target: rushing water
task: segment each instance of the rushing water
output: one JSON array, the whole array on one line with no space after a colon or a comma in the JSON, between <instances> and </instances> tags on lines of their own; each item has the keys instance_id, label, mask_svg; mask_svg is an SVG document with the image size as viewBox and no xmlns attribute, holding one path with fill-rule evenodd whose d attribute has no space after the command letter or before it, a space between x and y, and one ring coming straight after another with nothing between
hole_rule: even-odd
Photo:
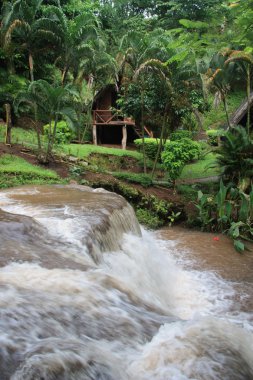
<instances>
[{"instance_id":1,"label":"rushing water","mask_svg":"<svg viewBox=\"0 0 253 380\"><path fill-rule=\"evenodd\" d=\"M180 230L163 230L156 234L141 230L131 208L121 196L100 190L93 191L86 187L56 186L52 187L30 187L0 192L0 380L142 380L146 379L163 380L248 380L253 379L253 330L252 301L253 261L251 255L239 256L232 251L228 242L222 237L214 241L212 235L191 233Z\"/></svg>"}]
</instances>

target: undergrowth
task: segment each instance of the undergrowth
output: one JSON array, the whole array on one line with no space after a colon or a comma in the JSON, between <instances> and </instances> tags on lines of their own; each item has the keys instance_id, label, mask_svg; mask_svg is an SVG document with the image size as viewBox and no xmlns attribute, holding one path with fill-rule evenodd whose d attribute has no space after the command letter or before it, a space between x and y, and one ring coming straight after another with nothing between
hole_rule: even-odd
<instances>
[{"instance_id":1,"label":"undergrowth","mask_svg":"<svg viewBox=\"0 0 253 380\"><path fill-rule=\"evenodd\" d=\"M151 186L152 184L152 180L150 175L145 174L141 173L137 174L136 173L120 172L115 172L111 173L114 177L128 182L133 183L139 184L146 188Z\"/></svg>"}]
</instances>

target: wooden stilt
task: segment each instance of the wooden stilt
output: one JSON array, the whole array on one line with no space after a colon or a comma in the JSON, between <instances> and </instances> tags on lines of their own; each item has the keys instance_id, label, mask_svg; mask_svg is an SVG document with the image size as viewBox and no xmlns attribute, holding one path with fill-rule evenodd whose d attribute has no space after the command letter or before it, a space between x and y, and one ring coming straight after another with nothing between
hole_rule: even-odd
<instances>
[{"instance_id":1,"label":"wooden stilt","mask_svg":"<svg viewBox=\"0 0 253 380\"><path fill-rule=\"evenodd\" d=\"M122 142L122 149L126 150L124 149L126 149L127 141L127 127L125 124L122 128L122 137L123 135Z\"/></svg>"},{"instance_id":2,"label":"wooden stilt","mask_svg":"<svg viewBox=\"0 0 253 380\"><path fill-rule=\"evenodd\" d=\"M97 145L97 127L95 123L93 126L93 144L96 145Z\"/></svg>"}]
</instances>

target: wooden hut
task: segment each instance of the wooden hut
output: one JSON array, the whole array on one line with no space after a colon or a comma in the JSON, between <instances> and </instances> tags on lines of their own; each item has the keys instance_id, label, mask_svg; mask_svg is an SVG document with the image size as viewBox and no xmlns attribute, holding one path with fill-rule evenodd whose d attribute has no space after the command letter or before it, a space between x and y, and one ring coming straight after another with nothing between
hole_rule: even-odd
<instances>
[{"instance_id":1,"label":"wooden hut","mask_svg":"<svg viewBox=\"0 0 253 380\"><path fill-rule=\"evenodd\" d=\"M126 118L120 115L117 111L117 100L118 94L114 85L109 85L98 93L95 99L93 106L93 142L95 145L102 144L110 144L117 145L121 144L123 149L126 149L127 143L133 142L134 139L140 137L138 129L135 124L134 120L130 118Z\"/></svg>"}]
</instances>

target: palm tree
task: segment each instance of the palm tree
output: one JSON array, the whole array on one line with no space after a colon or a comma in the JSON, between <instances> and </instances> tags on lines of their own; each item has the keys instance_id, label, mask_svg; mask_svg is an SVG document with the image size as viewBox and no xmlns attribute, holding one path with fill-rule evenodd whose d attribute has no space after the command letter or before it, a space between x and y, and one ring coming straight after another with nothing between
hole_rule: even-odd
<instances>
[{"instance_id":1,"label":"palm tree","mask_svg":"<svg viewBox=\"0 0 253 380\"><path fill-rule=\"evenodd\" d=\"M238 63L246 79L246 85L247 103L248 101L247 110L247 126L248 136L250 133L250 103L251 81L251 69L253 65L253 56L249 53L243 51L239 51L233 50L227 49L229 50L226 50L224 55L229 57L228 58L225 62L225 64Z\"/></svg>"},{"instance_id":2,"label":"palm tree","mask_svg":"<svg viewBox=\"0 0 253 380\"><path fill-rule=\"evenodd\" d=\"M75 82L76 84L80 84L84 79L88 86L93 92L94 94L107 84L113 82L114 84L117 80L117 67L116 62L112 55L107 52L107 47L103 40L104 39L99 38L91 42L85 56L83 56L80 62L78 75Z\"/></svg>"},{"instance_id":3,"label":"palm tree","mask_svg":"<svg viewBox=\"0 0 253 380\"><path fill-rule=\"evenodd\" d=\"M48 163L52 158L52 152L55 141L58 120L65 119L70 127L74 128L74 124L77 120L77 116L75 111L72 106L73 102L73 96L78 97L77 91L69 86L61 87L63 86L55 86L50 84L44 80L40 80L31 82L26 92L21 92L17 97L14 104L17 113L21 104L26 104L36 113L39 120L49 124L49 131L47 147L44 155L40 150L39 155L39 160L44 163Z\"/></svg>"},{"instance_id":4,"label":"palm tree","mask_svg":"<svg viewBox=\"0 0 253 380\"><path fill-rule=\"evenodd\" d=\"M5 49L8 49L11 45L20 51L25 51L28 55L30 77L31 81L34 81L34 59L35 55L49 49L54 50L57 46L62 35L61 30L55 21L44 16L40 17L42 11L41 7L43 0L16 0L13 4L3 21L3 27L5 31L4 44Z\"/></svg>"},{"instance_id":5,"label":"palm tree","mask_svg":"<svg viewBox=\"0 0 253 380\"><path fill-rule=\"evenodd\" d=\"M61 46L59 55L54 63L62 70L62 85L65 85L69 71L71 71L75 81L79 74L80 64L93 54L95 41L99 40L99 26L95 16L91 13L83 13L78 15L71 20L67 18L61 8L52 5L46 7L45 15L50 19L57 23L58 26L61 30Z\"/></svg>"},{"instance_id":6,"label":"palm tree","mask_svg":"<svg viewBox=\"0 0 253 380\"><path fill-rule=\"evenodd\" d=\"M226 116L228 129L231 127L229 117L227 101L227 93L229 92L232 81L234 79L235 69L235 65L233 64L229 65L225 64L226 59L223 54L219 53L215 54L211 60L209 68L206 73L207 79L207 85L215 89L223 104Z\"/></svg>"}]
</instances>

